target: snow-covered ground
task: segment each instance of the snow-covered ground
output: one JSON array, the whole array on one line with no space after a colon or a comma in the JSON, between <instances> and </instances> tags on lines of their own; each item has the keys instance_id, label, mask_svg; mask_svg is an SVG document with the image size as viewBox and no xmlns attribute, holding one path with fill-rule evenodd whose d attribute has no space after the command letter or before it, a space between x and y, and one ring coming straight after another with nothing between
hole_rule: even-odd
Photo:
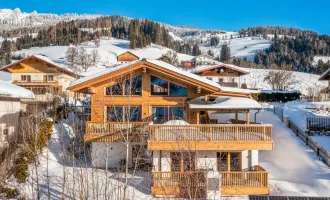
<instances>
[{"instance_id":1,"label":"snow-covered ground","mask_svg":"<svg viewBox=\"0 0 330 200\"><path fill-rule=\"evenodd\" d=\"M215 56L219 56L220 54L221 46L224 44L228 44L230 48L231 52L231 56L233 56L241 58L246 57L249 59L253 59L256 52L259 51L269 48L272 42L271 42L260 37L245 37L243 38L236 38L224 40L224 41L220 40L220 42L218 46L202 45L201 44L200 49L205 53L210 50L213 51Z\"/></svg>"},{"instance_id":2,"label":"snow-covered ground","mask_svg":"<svg viewBox=\"0 0 330 200\"><path fill-rule=\"evenodd\" d=\"M269 172L269 184L271 195L288 196L330 196L330 170L316 155L314 151L307 146L305 144L300 138L296 137L294 133L279 120L277 116L270 112L262 111L257 116L257 122L272 124L273 128L272 136L274 143L274 150L270 151L259 151L259 164ZM234 118L234 114L211 114L210 117L224 121ZM239 118L245 121L245 114L240 114ZM254 112L251 112L250 117L253 122L254 120Z\"/></svg>"}]
</instances>

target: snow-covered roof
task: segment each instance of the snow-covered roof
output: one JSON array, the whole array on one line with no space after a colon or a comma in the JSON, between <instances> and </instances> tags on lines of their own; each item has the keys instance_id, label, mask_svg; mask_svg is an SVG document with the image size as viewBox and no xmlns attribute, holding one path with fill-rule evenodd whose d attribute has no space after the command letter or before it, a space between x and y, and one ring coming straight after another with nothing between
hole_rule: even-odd
<instances>
[{"instance_id":1,"label":"snow-covered roof","mask_svg":"<svg viewBox=\"0 0 330 200\"><path fill-rule=\"evenodd\" d=\"M320 75L319 79L320 81L327 80L329 79L330 67L329 69L324 72L324 73Z\"/></svg>"},{"instance_id":2,"label":"snow-covered roof","mask_svg":"<svg viewBox=\"0 0 330 200\"><path fill-rule=\"evenodd\" d=\"M249 74L249 72L245 70L240 67L230 64L220 63L221 64L213 65L205 65L199 66L194 69L193 69L192 73L199 73L209 70L215 69L221 67L225 67L239 72L245 74Z\"/></svg>"},{"instance_id":3,"label":"snow-covered roof","mask_svg":"<svg viewBox=\"0 0 330 200\"><path fill-rule=\"evenodd\" d=\"M248 98L236 97L232 97L222 96L217 98L213 101L204 101L200 98L197 98L190 101L188 101L190 110L191 109L204 109L208 110L227 109L262 109L262 106L256 101L252 99Z\"/></svg>"},{"instance_id":4,"label":"snow-covered roof","mask_svg":"<svg viewBox=\"0 0 330 200\"><path fill-rule=\"evenodd\" d=\"M246 93L250 94L255 93L260 93L260 90L254 90L239 88L232 87L228 87L220 86L222 91L233 92L242 93Z\"/></svg>"},{"instance_id":5,"label":"snow-covered roof","mask_svg":"<svg viewBox=\"0 0 330 200\"><path fill-rule=\"evenodd\" d=\"M17 98L31 99L35 97L32 91L29 90L14 84L12 84L12 83L0 80L0 97L4 97Z\"/></svg>"},{"instance_id":6,"label":"snow-covered roof","mask_svg":"<svg viewBox=\"0 0 330 200\"><path fill-rule=\"evenodd\" d=\"M154 64L163 68L180 74L189 77L198 81L202 82L220 89L220 85L217 83L200 76L191 73L178 68L172 65L162 61L158 60L145 60L148 62ZM71 81L70 87L98 77L107 74L121 69L126 68L134 64L141 62L144 62L141 60L137 60L135 61L129 62L103 71L83 78L78 79L72 82Z\"/></svg>"},{"instance_id":7,"label":"snow-covered roof","mask_svg":"<svg viewBox=\"0 0 330 200\"><path fill-rule=\"evenodd\" d=\"M75 73L74 73L70 70L69 69L54 62L52 60L45 56L41 55L33 55L17 61L6 66L0 68L0 70L4 70L5 69L13 66L19 63L23 62L27 60L32 59L34 58L45 62L66 73L74 77L75 75Z\"/></svg>"}]
</instances>

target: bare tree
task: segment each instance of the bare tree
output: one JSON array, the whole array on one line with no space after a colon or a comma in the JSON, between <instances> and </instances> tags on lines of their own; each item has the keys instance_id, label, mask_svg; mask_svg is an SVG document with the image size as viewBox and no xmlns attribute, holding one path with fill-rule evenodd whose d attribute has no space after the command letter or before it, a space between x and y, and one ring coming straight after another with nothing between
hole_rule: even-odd
<instances>
[{"instance_id":1,"label":"bare tree","mask_svg":"<svg viewBox=\"0 0 330 200\"><path fill-rule=\"evenodd\" d=\"M88 54L86 50L84 49L86 48L80 47L79 50L78 59L78 63L85 72L89 69L88 68L92 65L92 58L91 54Z\"/></svg>"},{"instance_id":2,"label":"bare tree","mask_svg":"<svg viewBox=\"0 0 330 200\"><path fill-rule=\"evenodd\" d=\"M69 64L69 66L77 75L80 71L79 68L76 64L77 59L79 54L77 47L73 46L72 46L68 47L68 48L66 52L66 58Z\"/></svg>"},{"instance_id":3,"label":"bare tree","mask_svg":"<svg viewBox=\"0 0 330 200\"><path fill-rule=\"evenodd\" d=\"M95 39L94 42L94 43L97 48L100 47L100 40L99 39Z\"/></svg>"},{"instance_id":4,"label":"bare tree","mask_svg":"<svg viewBox=\"0 0 330 200\"><path fill-rule=\"evenodd\" d=\"M99 50L93 50L91 53L91 58L93 66L94 65L96 65L100 58L98 51Z\"/></svg>"},{"instance_id":5,"label":"bare tree","mask_svg":"<svg viewBox=\"0 0 330 200\"><path fill-rule=\"evenodd\" d=\"M288 89L296 83L296 81L292 71L290 67L289 66L286 66L282 67L272 67L272 69L268 71L268 72L264 79L268 84L270 84L273 90L286 90Z\"/></svg>"},{"instance_id":6,"label":"bare tree","mask_svg":"<svg viewBox=\"0 0 330 200\"><path fill-rule=\"evenodd\" d=\"M166 56L169 60L170 64L175 65L173 66L178 66L179 64L177 53L178 52L172 51L167 51L167 53L162 56Z\"/></svg>"}]
</instances>

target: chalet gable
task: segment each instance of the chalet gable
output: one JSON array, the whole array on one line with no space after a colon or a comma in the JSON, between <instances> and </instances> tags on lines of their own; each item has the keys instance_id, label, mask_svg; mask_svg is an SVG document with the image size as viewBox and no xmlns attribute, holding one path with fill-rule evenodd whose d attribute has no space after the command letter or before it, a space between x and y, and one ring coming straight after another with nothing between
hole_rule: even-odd
<instances>
[{"instance_id":1,"label":"chalet gable","mask_svg":"<svg viewBox=\"0 0 330 200\"><path fill-rule=\"evenodd\" d=\"M219 64L221 65L209 66L203 66L195 70L194 73L203 76L226 76L237 77L248 74L250 73L233 65L223 64Z\"/></svg>"},{"instance_id":2,"label":"chalet gable","mask_svg":"<svg viewBox=\"0 0 330 200\"><path fill-rule=\"evenodd\" d=\"M73 91L78 92L88 93L88 91L93 91L89 88L103 84L110 81L112 79L121 76L122 78L125 74L129 74L133 71L140 70L141 73L156 73L162 76L167 77L173 80L177 80L179 82L193 86L196 88L197 93L201 91L208 91L208 93L212 93L216 92L220 90L219 84L209 80L205 78L182 70L169 64L162 61L154 60L140 60L124 64L102 72L74 81L71 83L68 89Z\"/></svg>"},{"instance_id":3,"label":"chalet gable","mask_svg":"<svg viewBox=\"0 0 330 200\"><path fill-rule=\"evenodd\" d=\"M120 62L129 62L141 59L136 55L129 51L124 52L122 53L117 55L117 61Z\"/></svg>"},{"instance_id":4,"label":"chalet gable","mask_svg":"<svg viewBox=\"0 0 330 200\"><path fill-rule=\"evenodd\" d=\"M16 62L14 62L6 66L0 68L0 71L7 71L13 73L63 73L76 78L76 74L54 63L49 59L43 56L35 55L31 56L29 56L23 59Z\"/></svg>"}]
</instances>

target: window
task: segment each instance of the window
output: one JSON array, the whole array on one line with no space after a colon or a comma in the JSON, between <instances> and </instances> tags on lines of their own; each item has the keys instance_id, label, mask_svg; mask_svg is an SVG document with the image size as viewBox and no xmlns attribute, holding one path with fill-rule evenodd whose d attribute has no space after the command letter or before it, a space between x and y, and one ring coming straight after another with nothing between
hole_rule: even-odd
<instances>
[{"instance_id":1,"label":"window","mask_svg":"<svg viewBox=\"0 0 330 200\"><path fill-rule=\"evenodd\" d=\"M168 107L153 107L152 110L152 121L156 124L161 124L167 121L168 121Z\"/></svg>"},{"instance_id":2,"label":"window","mask_svg":"<svg viewBox=\"0 0 330 200\"><path fill-rule=\"evenodd\" d=\"M54 81L54 76L52 75L45 75L43 76L44 82L49 82Z\"/></svg>"},{"instance_id":3,"label":"window","mask_svg":"<svg viewBox=\"0 0 330 200\"><path fill-rule=\"evenodd\" d=\"M185 87L172 83L170 83L170 95L173 96L186 96L187 94L187 89Z\"/></svg>"},{"instance_id":4,"label":"window","mask_svg":"<svg viewBox=\"0 0 330 200\"><path fill-rule=\"evenodd\" d=\"M196 155L195 153L191 153L185 152L186 153L176 152L172 152L170 153L171 161L171 171L175 172L182 171L195 171L195 161Z\"/></svg>"},{"instance_id":5,"label":"window","mask_svg":"<svg viewBox=\"0 0 330 200\"><path fill-rule=\"evenodd\" d=\"M241 157L241 153L239 152L219 152L217 153L218 171L240 171L241 169L241 163L240 165Z\"/></svg>"},{"instance_id":6,"label":"window","mask_svg":"<svg viewBox=\"0 0 330 200\"><path fill-rule=\"evenodd\" d=\"M125 94L128 95L142 95L142 76L140 76L142 75L138 76L132 79L132 84L130 84L131 81L130 80L126 80L125 83Z\"/></svg>"},{"instance_id":7,"label":"window","mask_svg":"<svg viewBox=\"0 0 330 200\"><path fill-rule=\"evenodd\" d=\"M107 95L123 95L124 93L123 91L125 90L125 95L142 95L142 77L141 75L132 79L132 84L129 82L131 82L130 80L126 80L126 81L118 83L115 85L107 87L105 93Z\"/></svg>"},{"instance_id":8,"label":"window","mask_svg":"<svg viewBox=\"0 0 330 200\"><path fill-rule=\"evenodd\" d=\"M180 120L185 119L185 111L184 107L152 107L152 120L154 124L162 124L169 120Z\"/></svg>"},{"instance_id":9,"label":"window","mask_svg":"<svg viewBox=\"0 0 330 200\"><path fill-rule=\"evenodd\" d=\"M123 122L123 120L127 122L127 121L132 122L136 122L141 121L141 107L137 106L133 107L119 106L115 106L117 107L107 107L107 121L110 122Z\"/></svg>"},{"instance_id":10,"label":"window","mask_svg":"<svg viewBox=\"0 0 330 200\"><path fill-rule=\"evenodd\" d=\"M106 95L123 95L123 91L122 84L120 83L117 84L106 88Z\"/></svg>"},{"instance_id":11,"label":"window","mask_svg":"<svg viewBox=\"0 0 330 200\"><path fill-rule=\"evenodd\" d=\"M122 122L123 120L123 115L122 117L123 112L123 108L121 107L107 107L107 121L110 122Z\"/></svg>"},{"instance_id":12,"label":"window","mask_svg":"<svg viewBox=\"0 0 330 200\"><path fill-rule=\"evenodd\" d=\"M31 82L31 76L29 75L21 75L21 81Z\"/></svg>"},{"instance_id":13,"label":"window","mask_svg":"<svg viewBox=\"0 0 330 200\"><path fill-rule=\"evenodd\" d=\"M170 120L184 120L185 118L185 111L184 107L169 107L170 113Z\"/></svg>"},{"instance_id":14,"label":"window","mask_svg":"<svg viewBox=\"0 0 330 200\"><path fill-rule=\"evenodd\" d=\"M168 81L152 76L151 77L151 94L154 95L168 95Z\"/></svg>"},{"instance_id":15,"label":"window","mask_svg":"<svg viewBox=\"0 0 330 200\"><path fill-rule=\"evenodd\" d=\"M136 122L142 121L141 120L141 107L125 107L125 114L124 112L125 117L125 121Z\"/></svg>"}]
</instances>

